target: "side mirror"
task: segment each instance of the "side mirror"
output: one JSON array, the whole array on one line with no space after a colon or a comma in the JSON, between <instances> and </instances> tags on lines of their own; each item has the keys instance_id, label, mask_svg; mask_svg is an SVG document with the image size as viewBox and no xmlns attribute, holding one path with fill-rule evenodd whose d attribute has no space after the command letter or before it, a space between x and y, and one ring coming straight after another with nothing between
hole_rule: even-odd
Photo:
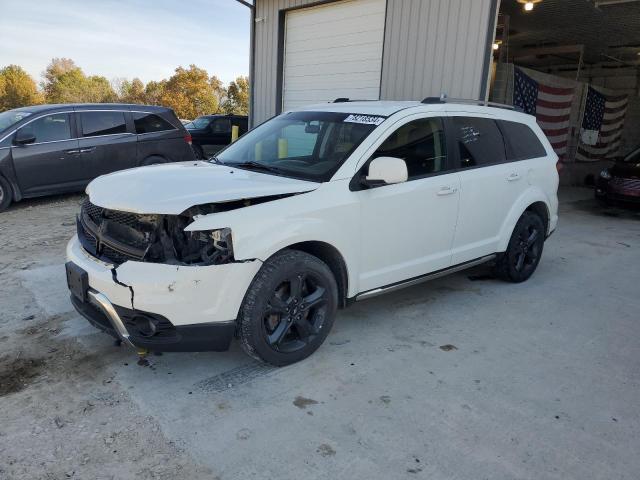
<instances>
[{"instance_id":1,"label":"side mirror","mask_svg":"<svg viewBox=\"0 0 640 480\"><path fill-rule=\"evenodd\" d=\"M402 159L394 157L378 157L371 161L368 168L368 174L364 179L364 183L369 186L376 186L401 183L408 181L408 172L406 162Z\"/></svg>"},{"instance_id":2,"label":"side mirror","mask_svg":"<svg viewBox=\"0 0 640 480\"><path fill-rule=\"evenodd\" d=\"M23 129L18 130L14 138L14 144L19 145L25 145L30 144L35 142L36 138L32 132L27 129L23 128Z\"/></svg>"}]
</instances>

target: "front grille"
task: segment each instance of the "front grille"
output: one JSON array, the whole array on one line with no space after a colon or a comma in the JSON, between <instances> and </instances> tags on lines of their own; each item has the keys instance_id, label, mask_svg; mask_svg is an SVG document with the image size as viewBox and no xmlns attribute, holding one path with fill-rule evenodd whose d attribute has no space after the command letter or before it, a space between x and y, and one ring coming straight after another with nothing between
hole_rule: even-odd
<instances>
[{"instance_id":1,"label":"front grille","mask_svg":"<svg viewBox=\"0 0 640 480\"><path fill-rule=\"evenodd\" d=\"M83 231L86 240L91 248L89 251L91 252L95 252L97 248L97 239L90 233L86 230Z\"/></svg>"},{"instance_id":2,"label":"front grille","mask_svg":"<svg viewBox=\"0 0 640 480\"><path fill-rule=\"evenodd\" d=\"M104 209L95 205L90 202L88 198L83 201L82 210L94 223L99 223Z\"/></svg>"},{"instance_id":3,"label":"front grille","mask_svg":"<svg viewBox=\"0 0 640 480\"><path fill-rule=\"evenodd\" d=\"M94 205L87 198L82 205L81 213L78 223L78 235L85 249L92 255L104 261L119 265L128 260L142 261L150 244L154 226L154 221L158 217L151 215L141 215L104 208Z\"/></svg>"},{"instance_id":4,"label":"front grille","mask_svg":"<svg viewBox=\"0 0 640 480\"><path fill-rule=\"evenodd\" d=\"M105 210L105 217L109 220L116 223L134 228L138 227L138 215L125 212L116 211L110 210Z\"/></svg>"}]
</instances>

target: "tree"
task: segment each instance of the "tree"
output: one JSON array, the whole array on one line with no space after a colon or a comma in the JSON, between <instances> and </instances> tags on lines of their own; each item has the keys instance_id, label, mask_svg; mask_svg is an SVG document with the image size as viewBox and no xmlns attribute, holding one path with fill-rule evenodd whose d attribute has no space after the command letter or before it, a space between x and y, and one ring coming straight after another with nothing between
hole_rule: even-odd
<instances>
[{"instance_id":1,"label":"tree","mask_svg":"<svg viewBox=\"0 0 640 480\"><path fill-rule=\"evenodd\" d=\"M249 78L245 76L236 77L236 80L231 82L226 92L226 98L223 104L223 109L226 114L234 114L247 115L249 107Z\"/></svg>"},{"instance_id":2,"label":"tree","mask_svg":"<svg viewBox=\"0 0 640 480\"><path fill-rule=\"evenodd\" d=\"M145 87L144 95L145 103L152 105L157 105L161 104L161 101L167 81L165 79L160 81L149 81Z\"/></svg>"},{"instance_id":3,"label":"tree","mask_svg":"<svg viewBox=\"0 0 640 480\"><path fill-rule=\"evenodd\" d=\"M209 82L218 100L218 104L221 105L226 97L226 90L223 83L217 76L213 75L210 79Z\"/></svg>"},{"instance_id":4,"label":"tree","mask_svg":"<svg viewBox=\"0 0 640 480\"><path fill-rule=\"evenodd\" d=\"M81 98L81 102L100 103L108 103L117 101L117 96L110 83L104 76L90 76L85 79L85 91Z\"/></svg>"},{"instance_id":5,"label":"tree","mask_svg":"<svg viewBox=\"0 0 640 480\"><path fill-rule=\"evenodd\" d=\"M219 100L215 85L210 79L206 70L199 68L192 64L188 69L181 67L176 68L175 74L167 80L160 98L160 103L173 109L179 118L185 118L192 119L204 114L210 114L218 112Z\"/></svg>"},{"instance_id":6,"label":"tree","mask_svg":"<svg viewBox=\"0 0 640 480\"><path fill-rule=\"evenodd\" d=\"M80 67L76 66L73 60L64 58L54 58L43 74L44 79L42 85L47 103L75 103L92 102L96 103L111 102L116 101L116 95L108 80L101 76L86 76Z\"/></svg>"},{"instance_id":7,"label":"tree","mask_svg":"<svg viewBox=\"0 0 640 480\"><path fill-rule=\"evenodd\" d=\"M2 111L24 106L38 104L43 102L42 94L38 91L35 81L20 67L16 65L10 65L0 70L0 111Z\"/></svg>"},{"instance_id":8,"label":"tree","mask_svg":"<svg viewBox=\"0 0 640 480\"><path fill-rule=\"evenodd\" d=\"M131 81L127 80L122 81L119 91L119 97L120 101L125 103L142 104L147 103L146 98L145 86L139 78L135 78Z\"/></svg>"}]
</instances>

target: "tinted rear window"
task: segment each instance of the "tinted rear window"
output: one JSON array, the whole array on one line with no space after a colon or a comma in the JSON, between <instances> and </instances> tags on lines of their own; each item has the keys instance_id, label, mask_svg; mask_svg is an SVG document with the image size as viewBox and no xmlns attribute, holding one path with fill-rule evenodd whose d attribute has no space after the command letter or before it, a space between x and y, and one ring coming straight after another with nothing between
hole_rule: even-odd
<instances>
[{"instance_id":1,"label":"tinted rear window","mask_svg":"<svg viewBox=\"0 0 640 480\"><path fill-rule=\"evenodd\" d=\"M174 130L175 127L158 115L149 113L141 113L133 113L134 122L136 131L139 134L157 132L161 131Z\"/></svg>"},{"instance_id":2,"label":"tinted rear window","mask_svg":"<svg viewBox=\"0 0 640 480\"><path fill-rule=\"evenodd\" d=\"M502 135L495 121L491 119L475 117L459 117L453 117L453 123L460 155L461 168L468 168L505 162L506 158L505 153L505 148Z\"/></svg>"},{"instance_id":3,"label":"tinted rear window","mask_svg":"<svg viewBox=\"0 0 640 480\"><path fill-rule=\"evenodd\" d=\"M81 112L82 130L83 137L108 135L125 133L127 132L124 112L114 111L102 111L98 112Z\"/></svg>"},{"instance_id":4,"label":"tinted rear window","mask_svg":"<svg viewBox=\"0 0 640 480\"><path fill-rule=\"evenodd\" d=\"M497 121L504 138L507 160L514 161L524 160L534 158L546 156L546 150L536 135L530 127L522 123L500 120Z\"/></svg>"}]
</instances>

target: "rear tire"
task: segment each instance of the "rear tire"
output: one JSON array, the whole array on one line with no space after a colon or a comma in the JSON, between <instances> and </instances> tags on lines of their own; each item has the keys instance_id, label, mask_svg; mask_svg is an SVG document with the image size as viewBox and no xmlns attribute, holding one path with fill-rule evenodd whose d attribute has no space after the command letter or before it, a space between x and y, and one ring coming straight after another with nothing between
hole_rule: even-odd
<instances>
[{"instance_id":1,"label":"rear tire","mask_svg":"<svg viewBox=\"0 0 640 480\"><path fill-rule=\"evenodd\" d=\"M193 144L192 146L196 159L200 160L204 160L205 158L204 152L201 146Z\"/></svg>"},{"instance_id":2,"label":"rear tire","mask_svg":"<svg viewBox=\"0 0 640 480\"><path fill-rule=\"evenodd\" d=\"M536 269L541 258L545 239L546 229L543 220L535 212L525 211L517 222L511 237L506 252L498 254L495 270L497 277L507 281L517 283L523 282L530 278Z\"/></svg>"},{"instance_id":3,"label":"rear tire","mask_svg":"<svg viewBox=\"0 0 640 480\"><path fill-rule=\"evenodd\" d=\"M276 366L283 366L297 362L311 355L325 340L333 324L338 304L338 292L336 280L328 266L316 257L300 251L292 250L282 250L265 262L250 285L242 304L238 320L239 336L243 350L252 357Z\"/></svg>"},{"instance_id":4,"label":"rear tire","mask_svg":"<svg viewBox=\"0 0 640 480\"><path fill-rule=\"evenodd\" d=\"M0 212L6 210L12 202L13 198L13 192L10 184L4 177L0 176Z\"/></svg>"}]
</instances>

